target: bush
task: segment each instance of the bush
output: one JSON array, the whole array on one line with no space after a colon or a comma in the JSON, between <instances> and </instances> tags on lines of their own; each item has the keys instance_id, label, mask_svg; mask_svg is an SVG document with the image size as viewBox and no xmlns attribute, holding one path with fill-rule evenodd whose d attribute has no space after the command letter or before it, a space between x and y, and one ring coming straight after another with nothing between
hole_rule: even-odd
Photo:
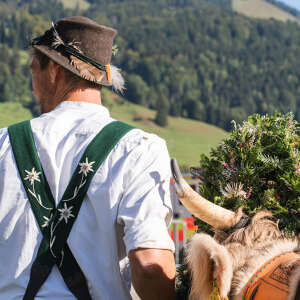
<instances>
[{"instance_id":1,"label":"bush","mask_svg":"<svg viewBox=\"0 0 300 300\"><path fill-rule=\"evenodd\" d=\"M300 138L299 133L300 126L291 113L284 115L276 112L272 115L265 115L261 116L257 114L251 116L241 125L237 125L233 122L234 128L231 132L229 138L225 139L217 148L212 150L209 157L202 154L200 162L201 170L200 175L203 180L200 185L200 194L215 203L229 209L234 210L242 206L247 214L252 215L262 208L270 210L280 220L279 227L287 234L296 234L300 232ZM197 222L201 231L206 231L210 229L200 221Z\"/></svg>"}]
</instances>

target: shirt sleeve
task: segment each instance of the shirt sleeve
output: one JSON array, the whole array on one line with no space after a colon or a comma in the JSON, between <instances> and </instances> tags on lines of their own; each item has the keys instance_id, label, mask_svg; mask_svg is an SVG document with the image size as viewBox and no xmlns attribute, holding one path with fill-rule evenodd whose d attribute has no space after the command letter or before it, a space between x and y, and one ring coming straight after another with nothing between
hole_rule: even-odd
<instances>
[{"instance_id":1,"label":"shirt sleeve","mask_svg":"<svg viewBox=\"0 0 300 300\"><path fill-rule=\"evenodd\" d=\"M122 224L124 228L124 239L127 255L130 250L140 248L149 248L168 249L174 252L174 244L168 232L168 227L172 218L171 192L170 177L171 179L170 160L166 145L164 140L152 135L152 138L145 138L135 150L136 154L130 170L126 173L126 177L123 196L119 206L118 223Z\"/></svg>"}]
</instances>

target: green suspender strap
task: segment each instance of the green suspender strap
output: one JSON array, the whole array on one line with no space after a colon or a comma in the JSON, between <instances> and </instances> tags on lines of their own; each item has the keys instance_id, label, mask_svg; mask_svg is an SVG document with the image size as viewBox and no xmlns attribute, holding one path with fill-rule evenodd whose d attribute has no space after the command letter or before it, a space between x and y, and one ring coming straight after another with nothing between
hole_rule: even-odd
<instances>
[{"instance_id":1,"label":"green suspender strap","mask_svg":"<svg viewBox=\"0 0 300 300\"><path fill-rule=\"evenodd\" d=\"M30 124L30 120L10 126L8 129L9 136L18 170L36 219L42 234L43 238L36 257L31 269L30 278L23 300L33 300L41 287L49 275L54 265L56 264L67 286L77 299L83 300L87 300L91 299L85 277L71 251L67 243L67 240L80 209L82 203L94 174L119 140L123 136L134 127L118 121L115 121L105 126L95 137L88 146L81 158L79 163L74 172L63 196L57 207L44 173L37 152Z\"/></svg>"}]
</instances>

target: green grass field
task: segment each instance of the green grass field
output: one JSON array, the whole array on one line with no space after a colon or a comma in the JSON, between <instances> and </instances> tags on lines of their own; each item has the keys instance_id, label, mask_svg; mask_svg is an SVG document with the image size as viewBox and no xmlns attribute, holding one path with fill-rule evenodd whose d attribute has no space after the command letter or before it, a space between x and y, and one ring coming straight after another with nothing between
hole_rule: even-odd
<instances>
[{"instance_id":1,"label":"green grass field","mask_svg":"<svg viewBox=\"0 0 300 300\"><path fill-rule=\"evenodd\" d=\"M33 118L31 112L23 107L20 103L6 102L4 103L0 103L0 128L5 127L14 123Z\"/></svg>"},{"instance_id":2,"label":"green grass field","mask_svg":"<svg viewBox=\"0 0 300 300\"><path fill-rule=\"evenodd\" d=\"M74 9L78 5L80 10L84 10L88 9L90 5L87 1L83 0L61 0L62 3L65 8L69 8Z\"/></svg>"},{"instance_id":3,"label":"green grass field","mask_svg":"<svg viewBox=\"0 0 300 300\"><path fill-rule=\"evenodd\" d=\"M105 89L103 91L103 104L110 110L112 117L130 124L149 132L154 133L165 139L171 156L176 158L181 166L198 166L201 154L209 154L211 148L214 147L220 143L222 139L226 137L228 133L221 129L211 125L189 119L169 117L168 120L168 126L164 128L158 126L153 122L156 112L141 106L125 101L121 98L112 94Z\"/></svg>"},{"instance_id":4,"label":"green grass field","mask_svg":"<svg viewBox=\"0 0 300 300\"><path fill-rule=\"evenodd\" d=\"M286 20L294 21L300 24L300 21L296 18L290 14L271 4L263 0L232 0L232 4L233 10L242 14L246 15L250 17L259 18L272 18L283 21L288 21Z\"/></svg>"},{"instance_id":5,"label":"green grass field","mask_svg":"<svg viewBox=\"0 0 300 300\"><path fill-rule=\"evenodd\" d=\"M103 104L110 110L112 117L128 123L151 133L155 133L166 140L171 157L175 157L178 161L180 166L184 166L189 167L198 165L201 153L209 154L210 149L220 143L221 140L227 136L227 133L223 130L214 126L201 122L194 121L189 119L168 117L168 126L164 128L158 126L153 122L156 112L141 106L129 102L113 94L108 89L103 89ZM17 103L0 103L0 128L5 127L11 124L24 120L33 118L30 112Z\"/></svg>"}]
</instances>

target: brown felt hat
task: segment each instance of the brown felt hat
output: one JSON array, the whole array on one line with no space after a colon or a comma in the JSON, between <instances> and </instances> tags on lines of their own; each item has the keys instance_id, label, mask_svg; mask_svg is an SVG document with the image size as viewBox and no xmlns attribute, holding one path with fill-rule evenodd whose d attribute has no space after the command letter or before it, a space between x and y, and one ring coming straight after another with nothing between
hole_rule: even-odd
<instances>
[{"instance_id":1,"label":"brown felt hat","mask_svg":"<svg viewBox=\"0 0 300 300\"><path fill-rule=\"evenodd\" d=\"M79 16L75 16L61 19L57 22L41 36L36 38L31 41L31 46L44 54L61 66L84 79L94 82L98 84L108 86L112 85L110 61L112 56L113 40L117 32L113 29L105 26L100 25L88 18Z\"/></svg>"}]
</instances>

